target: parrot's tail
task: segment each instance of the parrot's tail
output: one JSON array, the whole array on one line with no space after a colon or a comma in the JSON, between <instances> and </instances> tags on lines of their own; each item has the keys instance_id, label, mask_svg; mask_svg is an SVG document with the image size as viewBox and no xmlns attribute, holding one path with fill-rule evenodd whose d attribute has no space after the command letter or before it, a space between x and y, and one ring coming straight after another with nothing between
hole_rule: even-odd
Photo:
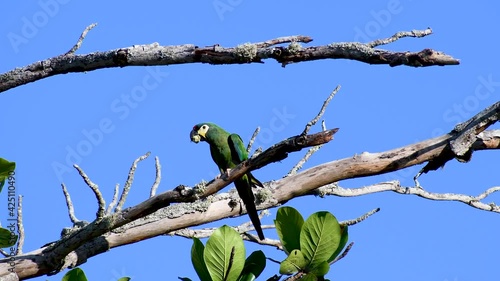
<instances>
[{"instance_id":1,"label":"parrot's tail","mask_svg":"<svg viewBox=\"0 0 500 281\"><path fill-rule=\"evenodd\" d=\"M239 195L245 205L248 215L257 233L260 240L264 240L265 238L261 227L261 223L258 214L255 203L255 199L249 181L244 179L239 179L234 182Z\"/></svg>"}]
</instances>

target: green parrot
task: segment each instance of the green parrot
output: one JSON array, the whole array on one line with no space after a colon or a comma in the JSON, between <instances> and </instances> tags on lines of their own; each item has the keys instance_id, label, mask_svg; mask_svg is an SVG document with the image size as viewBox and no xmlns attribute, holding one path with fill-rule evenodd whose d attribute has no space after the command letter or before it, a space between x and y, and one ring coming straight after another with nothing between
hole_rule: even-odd
<instances>
[{"instance_id":1,"label":"green parrot","mask_svg":"<svg viewBox=\"0 0 500 281\"><path fill-rule=\"evenodd\" d=\"M221 176L229 170L235 167L242 162L249 158L242 140L240 136L236 134L230 134L220 127L213 123L201 123L194 126L190 134L190 138L192 142L197 143L204 141L210 145L210 150L212 158L220 170ZM261 226L254 200L255 200L252 190L252 186L258 186L263 187L262 183L258 180L249 172L240 178L234 181L235 186L239 195L246 207L247 212L258 234L260 240L265 239Z\"/></svg>"}]
</instances>

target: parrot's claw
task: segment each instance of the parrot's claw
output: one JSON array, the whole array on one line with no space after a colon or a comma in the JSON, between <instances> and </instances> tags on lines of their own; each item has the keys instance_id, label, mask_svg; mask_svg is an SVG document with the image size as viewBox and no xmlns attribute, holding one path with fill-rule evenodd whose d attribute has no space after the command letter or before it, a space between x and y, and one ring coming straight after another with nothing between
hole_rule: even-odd
<instances>
[{"instance_id":1,"label":"parrot's claw","mask_svg":"<svg viewBox=\"0 0 500 281\"><path fill-rule=\"evenodd\" d=\"M216 179L221 179L226 180L228 179L230 175L230 170L232 169L227 169L225 173L224 174L220 174L216 176Z\"/></svg>"}]
</instances>

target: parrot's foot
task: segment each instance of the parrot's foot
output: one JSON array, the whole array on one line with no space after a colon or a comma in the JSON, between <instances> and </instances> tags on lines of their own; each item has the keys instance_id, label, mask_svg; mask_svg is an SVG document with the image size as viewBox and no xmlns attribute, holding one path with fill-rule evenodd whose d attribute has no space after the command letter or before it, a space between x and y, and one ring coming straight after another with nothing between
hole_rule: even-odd
<instances>
[{"instance_id":1,"label":"parrot's foot","mask_svg":"<svg viewBox=\"0 0 500 281\"><path fill-rule=\"evenodd\" d=\"M226 180L228 179L230 175L230 170L232 169L227 169L225 173L226 174L220 174L216 176L216 179L221 179Z\"/></svg>"}]
</instances>

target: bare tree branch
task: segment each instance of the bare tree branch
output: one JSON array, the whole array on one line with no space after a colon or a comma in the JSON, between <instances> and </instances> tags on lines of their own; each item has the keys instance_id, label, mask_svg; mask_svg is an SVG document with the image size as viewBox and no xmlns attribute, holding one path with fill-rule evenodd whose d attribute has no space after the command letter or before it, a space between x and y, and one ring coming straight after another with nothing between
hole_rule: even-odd
<instances>
[{"instance_id":1,"label":"bare tree branch","mask_svg":"<svg viewBox=\"0 0 500 281\"><path fill-rule=\"evenodd\" d=\"M436 193L430 192L418 187L402 187L399 181L389 181L363 187L359 188L343 188L337 185L328 185L322 188L321 195L333 195L343 197L350 197L359 196L381 192L388 191L392 191L400 194L415 195L427 199L441 201L455 201L464 203L478 209L488 211L500 213L500 206L492 203L484 203L480 201L495 192L500 191L500 187L492 187L477 196L465 195L466 194L443 193Z\"/></svg>"},{"instance_id":2,"label":"bare tree branch","mask_svg":"<svg viewBox=\"0 0 500 281\"><path fill-rule=\"evenodd\" d=\"M307 123L305 128L302 134L305 135L310 131L311 127L315 125L323 115L328 105L335 95L340 89L340 85L338 85L331 93L328 97L324 102L318 114L311 121ZM291 169L285 177L287 177L296 174L298 170L302 169L303 165L308 161L310 157L322 147L322 145L318 145L310 148L306 153L302 159ZM326 131L326 126L324 120L322 122L322 127L323 131Z\"/></svg>"},{"instance_id":3,"label":"bare tree branch","mask_svg":"<svg viewBox=\"0 0 500 281\"><path fill-rule=\"evenodd\" d=\"M414 178L416 186L420 186L418 179L421 175L444 166L446 163L454 158L461 162L467 162L471 159L474 149L473 145L492 145L498 147L499 141L500 140L489 137L489 138L488 142L481 141L477 143L477 139L485 137L488 138L488 136L482 136L481 133L487 128L500 120L500 102L496 102L496 103L486 108L467 121L457 125L450 133L452 136L448 143L448 147L437 157L428 162L417 174Z\"/></svg>"},{"instance_id":4,"label":"bare tree branch","mask_svg":"<svg viewBox=\"0 0 500 281\"><path fill-rule=\"evenodd\" d=\"M96 26L97 26L97 23L93 23L85 28L85 30L83 31L76 44L66 53L63 55L71 55L75 53L80 47L88 32Z\"/></svg>"},{"instance_id":5,"label":"bare tree branch","mask_svg":"<svg viewBox=\"0 0 500 281\"><path fill-rule=\"evenodd\" d=\"M367 43L367 45L373 48L382 45L386 45L394 42L402 38L407 37L414 37L418 38L427 36L428 35L432 34L432 32L431 28L428 28L424 30L415 30L407 32L406 31L400 32L398 32L392 36L388 38L375 40L371 42Z\"/></svg>"},{"instance_id":6,"label":"bare tree branch","mask_svg":"<svg viewBox=\"0 0 500 281\"><path fill-rule=\"evenodd\" d=\"M344 258L349 252L353 246L354 244L354 242L349 243L348 245L341 254L334 259L330 264L333 264Z\"/></svg>"},{"instance_id":7,"label":"bare tree branch","mask_svg":"<svg viewBox=\"0 0 500 281\"><path fill-rule=\"evenodd\" d=\"M298 35L300 36L292 36L282 37L270 40L260 43L256 44L258 48L265 48L285 43L299 42L306 43L313 41L311 37L307 36L302 36Z\"/></svg>"},{"instance_id":8,"label":"bare tree branch","mask_svg":"<svg viewBox=\"0 0 500 281\"><path fill-rule=\"evenodd\" d=\"M181 185L172 190L161 193L137 205L104 217L99 217L93 222L71 233L60 240L44 248L16 257L17 265L15 269L20 279L24 278L57 273L63 268L75 266L84 262L87 258L109 250L110 246L109 241L103 235L126 224L148 215L175 202L193 202L206 197L215 193L249 171L286 158L289 152L299 151L303 148L312 146L331 141L336 130L331 130L310 135L292 137L273 146L258 156L242 163L230 171L230 175L225 179L218 178L205 186L201 193L196 193ZM0 259L0 277L8 272L8 263ZM79 167L75 165L89 186L97 187ZM170 228L159 235L198 224L188 225L189 219L184 221L184 226L174 229ZM241 215L238 209L233 207L234 215ZM215 204L211 204L208 208L212 208ZM229 202L225 201L226 207ZM144 231L141 235L148 233ZM210 216L205 218L210 220Z\"/></svg>"},{"instance_id":9,"label":"bare tree branch","mask_svg":"<svg viewBox=\"0 0 500 281\"><path fill-rule=\"evenodd\" d=\"M99 219L105 216L105 208L106 204L101 192L100 191L97 184L93 183L90 179L86 174L78 165L74 164L74 168L78 171L80 175L88 186L89 186L94 193L96 197L98 204L98 210L96 214L96 218Z\"/></svg>"},{"instance_id":10,"label":"bare tree branch","mask_svg":"<svg viewBox=\"0 0 500 281\"><path fill-rule=\"evenodd\" d=\"M107 215L111 214L112 211L116 204L117 204L119 191L119 185L118 182L115 186L115 187L112 200L108 206L106 213Z\"/></svg>"},{"instance_id":11,"label":"bare tree branch","mask_svg":"<svg viewBox=\"0 0 500 281\"><path fill-rule=\"evenodd\" d=\"M156 192L161 180L161 166L158 155L155 158L155 167L156 173L155 180L152 186L150 194L150 197L152 197L157 194L156 193Z\"/></svg>"},{"instance_id":12,"label":"bare tree branch","mask_svg":"<svg viewBox=\"0 0 500 281\"><path fill-rule=\"evenodd\" d=\"M74 207L69 193L64 183L61 183L61 185L65 199L68 210L69 217L71 222L74 224L78 222L79 221L76 217L74 211Z\"/></svg>"},{"instance_id":13,"label":"bare tree branch","mask_svg":"<svg viewBox=\"0 0 500 281\"><path fill-rule=\"evenodd\" d=\"M247 147L247 153L249 154L252 148L254 141L255 143L256 138L260 131L260 127L257 127L254 132L250 139L248 144Z\"/></svg>"},{"instance_id":14,"label":"bare tree branch","mask_svg":"<svg viewBox=\"0 0 500 281\"><path fill-rule=\"evenodd\" d=\"M230 171L230 175L226 180L218 179L194 189L183 186L179 186L172 190L161 193L137 205L97 220L51 245L16 257L16 272L21 279L56 272L66 266L73 266L83 263L89 258L112 248L129 244L174 231L230 217L244 215L244 211L228 207L232 197L218 194L207 200L203 200L249 171L286 158L289 152L297 151L303 148L322 144L330 141L337 130L329 130L312 135L292 137L271 147L259 155L242 163ZM456 128L446 135L380 153L365 153L319 165L292 176L267 183L265 188L258 191L266 193L266 200L256 207L260 210L275 207L297 197L317 194L315 189L324 186L319 192L324 195L353 196L384 191L391 191L403 194L412 194L428 199L462 202L479 209L495 212L500 212L498 205L479 202L500 188L493 187L477 196L447 193L443 194L432 193L416 187L401 188L398 183L387 183L354 189L343 189L338 187L328 186L341 180L386 173L427 162L451 151L450 142L477 124L483 124L480 129L484 129L494 123L481 118L473 117L462 130ZM500 130L479 132L470 147L471 151L490 149L499 149ZM0 263L0 276L8 274L8 264L4 258ZM498 115L498 107L489 107L493 115ZM186 202L183 204L169 205L174 202ZM139 221L146 216L153 219Z\"/></svg>"},{"instance_id":15,"label":"bare tree branch","mask_svg":"<svg viewBox=\"0 0 500 281\"><path fill-rule=\"evenodd\" d=\"M151 152L147 152L147 153L134 160L134 161L130 169L129 173L119 200L117 205L115 209L115 212L120 212L125 202L131 187L132 183L134 179L135 172L137 168L138 163L149 157L150 153Z\"/></svg>"},{"instance_id":16,"label":"bare tree branch","mask_svg":"<svg viewBox=\"0 0 500 281\"><path fill-rule=\"evenodd\" d=\"M225 64L236 64L261 63L266 59L274 59L283 66L293 63L325 59L349 59L371 64L386 64L390 66L396 66L403 65L415 67L441 65L455 65L460 64L458 60L441 52L430 49L425 49L419 52L395 52L373 48L376 46L389 43L403 37L420 37L432 34L431 30L404 32L400 32L390 38L368 43L351 42L333 43L328 45L307 47L302 47L298 42L307 43L313 40L307 36L294 36L282 37L262 42L241 44L235 47L224 48L217 45L201 48L191 44L172 46L162 46L157 43L145 45L138 45L102 52L79 55L73 54L79 47L91 25L82 34L81 38L71 50L65 54L44 60L38 61L27 66L13 69L0 75L0 93L19 86L56 75L69 73L86 72L104 68L134 66L168 65L192 63L207 63L216 65ZM290 43L288 47L276 46L276 44Z\"/></svg>"},{"instance_id":17,"label":"bare tree branch","mask_svg":"<svg viewBox=\"0 0 500 281\"><path fill-rule=\"evenodd\" d=\"M359 217L352 220L350 220L339 222L339 224L343 225L347 225L349 226L354 225L361 222L365 220L369 217L380 211L380 208L376 208L366 213Z\"/></svg>"},{"instance_id":18,"label":"bare tree branch","mask_svg":"<svg viewBox=\"0 0 500 281\"><path fill-rule=\"evenodd\" d=\"M302 135L307 135L309 132L311 127L315 125L323 115L328 105L333 98L340 89L340 85L338 85L330 94L326 100L324 102L320 110L316 116L311 121L307 123L304 130L301 134Z\"/></svg>"}]
</instances>

